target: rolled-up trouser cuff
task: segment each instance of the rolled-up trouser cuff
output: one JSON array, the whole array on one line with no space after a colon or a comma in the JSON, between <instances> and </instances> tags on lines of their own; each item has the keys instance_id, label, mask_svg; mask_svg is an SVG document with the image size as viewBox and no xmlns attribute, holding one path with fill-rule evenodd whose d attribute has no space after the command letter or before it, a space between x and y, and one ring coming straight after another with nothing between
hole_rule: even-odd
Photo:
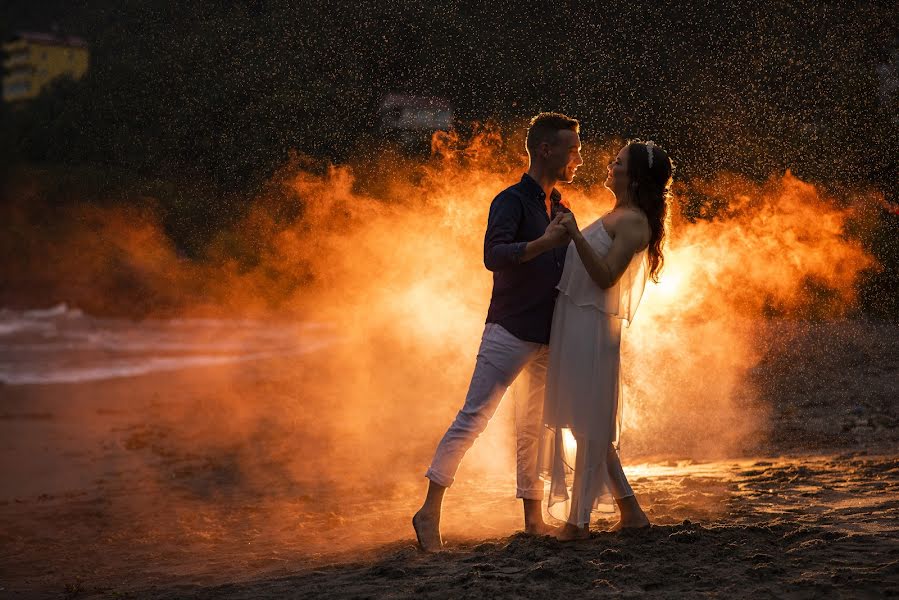
<instances>
[{"instance_id":1,"label":"rolled-up trouser cuff","mask_svg":"<svg viewBox=\"0 0 899 600\"><path fill-rule=\"evenodd\" d=\"M532 500L542 500L544 497L544 492L543 488L535 489L525 489L517 488L516 497L517 498Z\"/></svg>"},{"instance_id":2,"label":"rolled-up trouser cuff","mask_svg":"<svg viewBox=\"0 0 899 600\"><path fill-rule=\"evenodd\" d=\"M424 476L434 483L443 487L449 488L454 482L454 478L445 476L429 468Z\"/></svg>"}]
</instances>

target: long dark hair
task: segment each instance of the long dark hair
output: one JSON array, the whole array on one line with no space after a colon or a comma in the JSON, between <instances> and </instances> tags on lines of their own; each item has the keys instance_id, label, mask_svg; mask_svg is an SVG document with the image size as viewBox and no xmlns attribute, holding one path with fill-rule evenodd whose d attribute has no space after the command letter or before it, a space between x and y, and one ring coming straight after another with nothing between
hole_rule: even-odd
<instances>
[{"instance_id":1,"label":"long dark hair","mask_svg":"<svg viewBox=\"0 0 899 600\"><path fill-rule=\"evenodd\" d=\"M668 219L668 205L674 165L664 150L653 143L631 140L628 144L628 175L630 180L629 191L634 202L646 215L651 229L651 235L648 247L650 278L658 284L658 276L664 264L663 245L665 239ZM652 166L648 165L650 153L652 153Z\"/></svg>"}]
</instances>

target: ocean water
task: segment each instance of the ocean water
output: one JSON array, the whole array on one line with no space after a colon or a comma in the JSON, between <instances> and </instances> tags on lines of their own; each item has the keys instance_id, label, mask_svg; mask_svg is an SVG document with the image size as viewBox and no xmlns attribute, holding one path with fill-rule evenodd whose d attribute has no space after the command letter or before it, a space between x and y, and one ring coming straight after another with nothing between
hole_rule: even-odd
<instances>
[{"instance_id":1,"label":"ocean water","mask_svg":"<svg viewBox=\"0 0 899 600\"><path fill-rule=\"evenodd\" d=\"M0 382L9 385L20 385L83 382L132 376L192 367L223 364L307 353L326 347L337 339L329 324L308 322L213 319L147 319L138 321L93 317L63 303L47 309L21 310L0 309Z\"/></svg>"}]
</instances>

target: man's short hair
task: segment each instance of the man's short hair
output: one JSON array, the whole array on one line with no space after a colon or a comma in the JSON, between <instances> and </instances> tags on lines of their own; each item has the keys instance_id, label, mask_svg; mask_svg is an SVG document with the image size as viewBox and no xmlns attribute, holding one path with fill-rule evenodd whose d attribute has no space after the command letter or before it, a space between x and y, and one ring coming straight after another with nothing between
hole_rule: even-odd
<instances>
[{"instance_id":1,"label":"man's short hair","mask_svg":"<svg viewBox=\"0 0 899 600\"><path fill-rule=\"evenodd\" d=\"M529 153L534 153L539 145L544 142L551 143L555 142L559 130L569 130L579 133L579 122L561 113L549 112L544 112L537 115L531 119L527 133L526 140L526 147Z\"/></svg>"}]
</instances>

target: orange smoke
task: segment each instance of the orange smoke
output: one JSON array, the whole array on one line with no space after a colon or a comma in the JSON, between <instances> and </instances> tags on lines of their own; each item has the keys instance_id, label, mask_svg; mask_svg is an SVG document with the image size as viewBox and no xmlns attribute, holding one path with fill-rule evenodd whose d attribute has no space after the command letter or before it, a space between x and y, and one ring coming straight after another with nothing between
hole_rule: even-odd
<instances>
[{"instance_id":1,"label":"orange smoke","mask_svg":"<svg viewBox=\"0 0 899 600\"><path fill-rule=\"evenodd\" d=\"M738 452L753 442L764 425L767 407L757 405L754 390L746 384L746 375L762 355L770 335L776 337L780 318L810 317L841 318L853 305L855 277L873 262L857 243L846 239L843 227L853 211L837 209L833 199L825 198L812 186L787 173L760 186L728 175L694 189L700 193L725 200L727 208L711 220L692 223L676 218L660 285L649 287L636 321L626 337L625 366L627 406L625 417L634 434L625 440L641 451L708 455Z\"/></svg>"},{"instance_id":2,"label":"orange smoke","mask_svg":"<svg viewBox=\"0 0 899 600\"><path fill-rule=\"evenodd\" d=\"M482 127L468 140L450 132L435 135L431 160L411 160L387 152L353 166L310 167L298 160L286 166L240 224L213 240L203 264L179 259L154 220L122 210L90 209L57 244L44 249L48 265L64 259L66 278L95 285L109 279L134 281L150 304L156 297L167 315L269 316L331 323L342 340L315 358L292 365L297 371L312 363L317 373L286 393L296 400L293 408L313 430L298 432L280 458L295 479L309 480L325 465L338 465L347 480L383 483L384 477L419 483L437 442L464 399L490 295L491 275L482 265L482 242L489 202L501 190L516 181L527 164L521 139L504 140L495 128ZM745 378L764 350L764 332L776 333L776 319L803 316L841 317L852 303L855 278L872 260L842 232L851 212L788 173L760 185L731 175L677 189L662 281L648 286L633 326L626 331L623 364L625 414L624 457L654 454L689 456L733 453L756 441L767 415ZM591 174L600 182L616 143L603 148L585 148L584 179L562 190L583 228L612 206L613 196L599 184L585 185ZM513 473L508 407L503 409L463 464L460 478ZM222 412L241 422L228 435L259 435L265 416L256 414L252 397ZM710 198L725 208L692 223L678 209L690 194ZM308 460L304 439L316 439L316 461ZM75 288L69 288L68 304L82 306ZM860 194L855 203L879 202Z\"/></svg>"},{"instance_id":3,"label":"orange smoke","mask_svg":"<svg viewBox=\"0 0 899 600\"><path fill-rule=\"evenodd\" d=\"M306 317L335 323L345 342L331 352L346 391L329 426L339 431L338 455L348 452L364 472L395 468L398 462L420 476L436 443L463 401L490 295L491 275L482 265L482 242L488 205L497 192L519 179L526 157L489 128L464 141L453 134L435 135L433 159L423 164L401 159L382 160L361 179L350 166L332 167L320 175L304 169L285 173L284 184L304 205L306 213L298 223L281 227L270 221L271 238L261 262L265 269L309 271L310 283L291 296L288 304ZM842 232L852 212L788 173L760 185L728 174L679 191L710 197L726 207L710 218L689 222L678 209L684 198L676 197L661 284L649 285L633 326L624 334L625 454L699 456L735 453L757 441L767 415L745 377L764 351L766 329L776 330L776 318L842 317L853 302L855 277L873 261ZM464 463L460 476L511 473L510 413L502 411ZM614 198L601 185L575 186L561 190L584 227L608 209ZM585 151L586 168L601 173L616 147ZM875 202L873 198L859 197L856 202Z\"/></svg>"},{"instance_id":4,"label":"orange smoke","mask_svg":"<svg viewBox=\"0 0 899 600\"><path fill-rule=\"evenodd\" d=\"M99 410L87 412L76 428L88 453L103 448L99 474L77 464L60 464L61 477L89 481L101 476L132 493L112 497L104 518L115 517L123 539L172 540L197 555L229 552L228 564L252 543L296 555L338 551L412 536L408 520L425 491L424 473L437 443L464 400L491 292L491 275L482 265L483 235L490 201L499 191L518 180L526 165L522 138L504 139L495 128L481 128L469 139L438 133L431 160L412 160L384 151L351 165L322 167L297 158L281 170L236 227L217 234L202 261L180 258L152 209L77 205L47 213L34 190L0 208L0 250L11 259L0 268L10 285L40 289L42 298L95 312L128 312L163 317L255 318L272 322L324 322L340 341L317 352L137 378L49 389L45 394L100 398L99 407L121 409L114 429ZM842 205L787 173L760 184L729 175L677 187L661 284L649 284L633 325L625 330L623 356L624 430L621 441L625 467L658 456L692 458L755 452L763 440L769 411L753 387L752 370L786 318L842 318L852 305L855 276L873 261L843 232L850 217L861 228L882 200L862 193ZM466 502L449 501L442 521L446 532L481 537L504 535L521 525L515 504L511 403L506 402L462 464L452 495L478 498L479 511ZM612 205L612 195L599 184L618 143L585 150L580 179L561 190L584 228ZM119 448L108 460L122 460L124 474L106 474L106 448ZM680 209L697 199L721 208L713 213Z\"/></svg>"}]
</instances>

